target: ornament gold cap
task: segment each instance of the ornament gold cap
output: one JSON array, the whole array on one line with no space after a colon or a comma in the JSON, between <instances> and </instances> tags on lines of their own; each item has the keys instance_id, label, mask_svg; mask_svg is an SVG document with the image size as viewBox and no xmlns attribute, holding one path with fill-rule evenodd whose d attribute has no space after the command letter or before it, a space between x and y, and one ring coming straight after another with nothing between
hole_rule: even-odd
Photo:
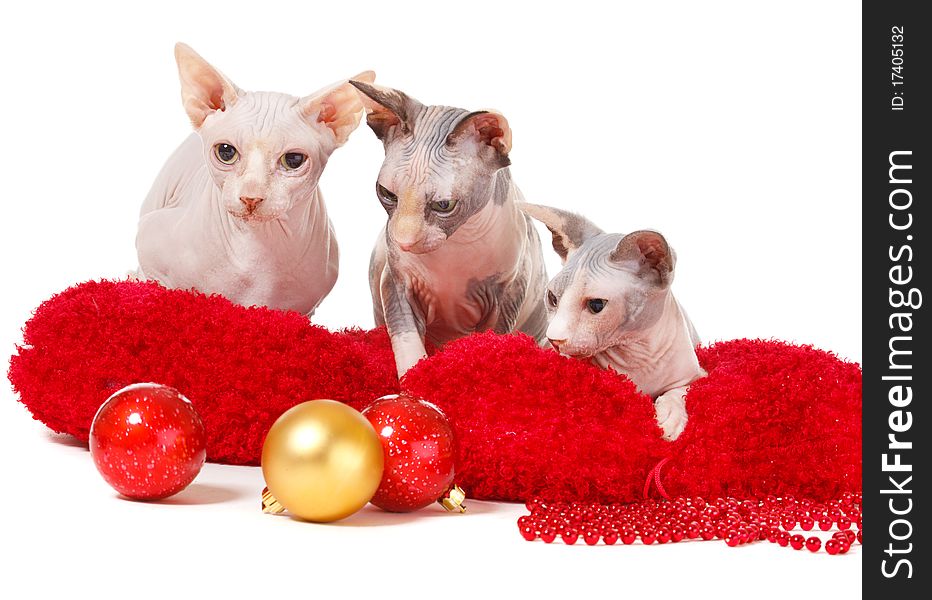
<instances>
[{"instance_id":1,"label":"ornament gold cap","mask_svg":"<svg viewBox=\"0 0 932 600\"><path fill-rule=\"evenodd\" d=\"M463 490L458 485L454 485L451 489L446 492L437 502L443 506L443 508L450 512L457 512L462 513L466 512L465 500L466 496Z\"/></svg>"},{"instance_id":2,"label":"ornament gold cap","mask_svg":"<svg viewBox=\"0 0 932 600\"><path fill-rule=\"evenodd\" d=\"M286 510L284 506L272 495L268 487L265 487L262 492L262 512L268 514L280 514Z\"/></svg>"}]
</instances>

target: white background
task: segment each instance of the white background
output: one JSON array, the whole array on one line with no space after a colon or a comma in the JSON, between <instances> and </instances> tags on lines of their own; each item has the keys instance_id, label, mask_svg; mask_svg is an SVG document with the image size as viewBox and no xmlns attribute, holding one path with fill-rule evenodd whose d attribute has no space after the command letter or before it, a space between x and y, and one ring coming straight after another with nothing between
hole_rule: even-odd
<instances>
[{"instance_id":1,"label":"white background","mask_svg":"<svg viewBox=\"0 0 932 600\"><path fill-rule=\"evenodd\" d=\"M185 40L244 89L306 94L340 78L373 68L381 84L397 87L424 102L501 110L513 127L513 176L529 201L580 211L608 231L661 230L679 253L675 290L705 340L768 337L813 344L858 362L861 356L860 6L854 2L712 3L538 3L522 9L505 2L398 2L164 3L110 7L44 2L6 7L0 29L0 169L3 212L0 216L0 354L12 353L31 310L54 292L86 279L121 276L135 266L134 236L138 209L164 159L190 130L180 102L172 45ZM516 534L519 506L472 502L473 514L453 517L432 509L403 517L368 509L336 526L311 525L260 514L258 469L208 465L192 488L160 506L122 501L100 480L85 449L35 423L5 385L0 396L0 453L5 460L0 509L2 596L191 597L426 596L618 596L631 594L776 597L860 593L861 556L856 550L844 557L815 556L762 544L731 550L719 542L616 548L528 544ZM365 272L372 244L385 217L373 194L382 146L364 125L334 154L321 182L342 252L339 283L318 311L317 321L332 327L373 324ZM550 273L556 273L557 257L548 254Z\"/></svg>"}]
</instances>

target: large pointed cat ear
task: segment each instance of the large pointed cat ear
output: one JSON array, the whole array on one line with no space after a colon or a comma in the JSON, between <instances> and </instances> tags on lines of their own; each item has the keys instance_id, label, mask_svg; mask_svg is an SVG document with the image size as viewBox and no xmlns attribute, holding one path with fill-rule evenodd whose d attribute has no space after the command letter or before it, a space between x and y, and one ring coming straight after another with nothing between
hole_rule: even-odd
<instances>
[{"instance_id":1,"label":"large pointed cat ear","mask_svg":"<svg viewBox=\"0 0 932 600\"><path fill-rule=\"evenodd\" d=\"M350 83L351 80L374 81L376 74L372 71L365 71L346 81L333 85L302 99L299 104L302 115L310 121L323 125L333 133L336 147L345 143L352 132L358 125L364 113L364 107L360 95Z\"/></svg>"},{"instance_id":2,"label":"large pointed cat ear","mask_svg":"<svg viewBox=\"0 0 932 600\"><path fill-rule=\"evenodd\" d=\"M587 240L604 232L591 222L580 215L545 206L523 203L516 204L524 213L542 222L553 235L552 243L554 249L565 264L569 255L576 250Z\"/></svg>"},{"instance_id":3,"label":"large pointed cat ear","mask_svg":"<svg viewBox=\"0 0 932 600\"><path fill-rule=\"evenodd\" d=\"M385 141L395 126L397 132L406 133L412 130L415 109L421 104L402 92L391 88L371 84L365 81L351 80L350 83L359 91L367 113L367 123L379 139Z\"/></svg>"},{"instance_id":4,"label":"large pointed cat ear","mask_svg":"<svg viewBox=\"0 0 932 600\"><path fill-rule=\"evenodd\" d=\"M232 82L184 43L176 43L174 51L180 79L183 105L195 129L200 128L207 116L217 111L225 110L236 102L240 91Z\"/></svg>"},{"instance_id":5,"label":"large pointed cat ear","mask_svg":"<svg viewBox=\"0 0 932 600\"><path fill-rule=\"evenodd\" d=\"M661 234L655 231L643 230L626 235L620 242L610 256L613 261L627 265L640 276L649 278L662 287L669 286L672 281L676 258L673 250Z\"/></svg>"},{"instance_id":6,"label":"large pointed cat ear","mask_svg":"<svg viewBox=\"0 0 932 600\"><path fill-rule=\"evenodd\" d=\"M488 156L500 162L506 167L509 163L508 154L511 150L512 136L510 128L507 121L503 115L494 111L477 111L467 115L457 124L452 132L447 136L447 143L451 145L461 143L465 140L471 140L479 144L481 148L488 148Z\"/></svg>"}]
</instances>

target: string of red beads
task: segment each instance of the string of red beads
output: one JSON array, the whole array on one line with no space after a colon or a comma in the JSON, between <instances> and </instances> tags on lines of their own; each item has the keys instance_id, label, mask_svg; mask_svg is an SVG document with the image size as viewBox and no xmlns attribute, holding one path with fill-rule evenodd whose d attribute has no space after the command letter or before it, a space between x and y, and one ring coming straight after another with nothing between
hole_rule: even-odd
<instances>
[{"instance_id":1,"label":"string of red beads","mask_svg":"<svg viewBox=\"0 0 932 600\"><path fill-rule=\"evenodd\" d=\"M798 550L804 548L816 553L824 546L819 536L806 537L799 533L789 534L792 530L812 531L815 527L826 532L837 526L837 530L824 544L825 551L831 555L847 553L853 543L862 541L861 493L846 493L834 501L821 503L789 496L781 497L769 496L762 500L741 500L729 497L707 501L700 497L689 498L681 497L666 501L647 500L630 504L567 503L532 500L525 505L531 514L519 517L517 524L521 535L528 541L538 539L551 544L559 535L565 544L575 544L580 535L587 545L621 543L629 546L639 540L643 544L720 539L731 547L764 540ZM851 529L854 524L858 528L856 533Z\"/></svg>"}]
</instances>

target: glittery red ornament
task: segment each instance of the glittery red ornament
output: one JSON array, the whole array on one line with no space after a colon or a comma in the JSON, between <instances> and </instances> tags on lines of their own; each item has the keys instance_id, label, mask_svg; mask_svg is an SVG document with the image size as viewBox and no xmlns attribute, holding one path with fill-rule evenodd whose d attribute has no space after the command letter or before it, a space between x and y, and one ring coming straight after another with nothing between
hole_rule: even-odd
<instances>
[{"instance_id":1,"label":"glittery red ornament","mask_svg":"<svg viewBox=\"0 0 932 600\"><path fill-rule=\"evenodd\" d=\"M97 468L107 482L122 495L136 500L154 500L168 497L184 489L198 474L206 458L206 436L204 427L192 404L175 389L157 384L134 384L117 391L99 408L92 423L89 438L90 451Z\"/></svg>"},{"instance_id":2,"label":"glittery red ornament","mask_svg":"<svg viewBox=\"0 0 932 600\"><path fill-rule=\"evenodd\" d=\"M452 486L454 475L454 449L452 429L446 417L437 407L427 402L402 395L381 398L362 411L378 433L384 449L384 469L381 484L370 502L385 510L395 512L407 512L422 508L438 500Z\"/></svg>"}]
</instances>

